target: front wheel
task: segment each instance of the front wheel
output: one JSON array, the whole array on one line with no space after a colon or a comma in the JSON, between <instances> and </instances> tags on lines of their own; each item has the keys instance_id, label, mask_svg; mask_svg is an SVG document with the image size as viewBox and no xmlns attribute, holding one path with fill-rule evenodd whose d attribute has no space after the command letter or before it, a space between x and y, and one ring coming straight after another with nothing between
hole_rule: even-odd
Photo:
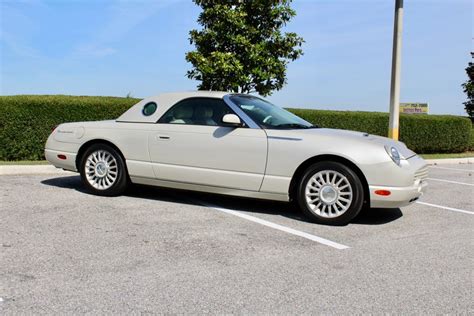
<instances>
[{"instance_id":1,"label":"front wheel","mask_svg":"<svg viewBox=\"0 0 474 316\"><path fill-rule=\"evenodd\" d=\"M80 172L82 181L89 191L97 195L110 196L115 196L124 192L127 186L128 178L125 163L120 154L113 148L105 144L94 144L86 150L82 158L80 166Z\"/></svg>"},{"instance_id":2,"label":"front wheel","mask_svg":"<svg viewBox=\"0 0 474 316\"><path fill-rule=\"evenodd\" d=\"M357 174L345 165L337 162L318 162L308 168L301 179L298 187L297 198L298 205L304 213L311 221L322 224L333 225L344 225L350 222L360 211L362 207L364 199L364 195L363 186Z\"/></svg>"}]
</instances>

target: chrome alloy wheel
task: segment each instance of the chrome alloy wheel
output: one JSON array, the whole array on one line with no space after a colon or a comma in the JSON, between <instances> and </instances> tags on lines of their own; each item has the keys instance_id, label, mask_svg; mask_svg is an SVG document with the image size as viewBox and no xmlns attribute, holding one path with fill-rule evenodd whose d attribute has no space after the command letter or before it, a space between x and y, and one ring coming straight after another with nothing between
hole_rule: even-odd
<instances>
[{"instance_id":1,"label":"chrome alloy wheel","mask_svg":"<svg viewBox=\"0 0 474 316\"><path fill-rule=\"evenodd\" d=\"M339 216L346 212L351 205L353 197L352 188L348 179L339 172L331 170L324 170L318 172L310 178L306 185L305 192L306 202L308 206L313 212L322 217L331 218Z\"/></svg>"},{"instance_id":2,"label":"chrome alloy wheel","mask_svg":"<svg viewBox=\"0 0 474 316\"><path fill-rule=\"evenodd\" d=\"M91 186L99 190L105 190L110 188L116 182L118 175L118 166L117 162L115 158L112 154L107 151L103 150L98 150L91 153L87 158L85 165L85 173L87 180Z\"/></svg>"}]
</instances>

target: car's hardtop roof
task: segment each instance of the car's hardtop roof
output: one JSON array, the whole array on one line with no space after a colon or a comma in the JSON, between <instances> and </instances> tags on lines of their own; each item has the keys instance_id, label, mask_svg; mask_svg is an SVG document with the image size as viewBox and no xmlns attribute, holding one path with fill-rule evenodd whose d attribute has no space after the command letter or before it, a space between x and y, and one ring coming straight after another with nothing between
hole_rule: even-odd
<instances>
[{"instance_id":1,"label":"car's hardtop roof","mask_svg":"<svg viewBox=\"0 0 474 316\"><path fill-rule=\"evenodd\" d=\"M222 99L224 96L233 94L233 93L217 91L188 91L184 92L176 92L164 93L159 95L146 98L137 103L115 120L118 122L125 122L148 123L155 123L171 106L184 99L200 97L215 98ZM152 102L157 104L157 111L151 115L147 116L143 115L143 109L146 104Z\"/></svg>"}]
</instances>

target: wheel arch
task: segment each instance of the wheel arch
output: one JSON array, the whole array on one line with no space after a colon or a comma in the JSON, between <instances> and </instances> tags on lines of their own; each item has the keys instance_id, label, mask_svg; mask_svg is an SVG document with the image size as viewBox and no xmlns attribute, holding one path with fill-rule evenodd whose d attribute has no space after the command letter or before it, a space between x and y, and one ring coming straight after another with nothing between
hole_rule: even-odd
<instances>
[{"instance_id":1,"label":"wheel arch","mask_svg":"<svg viewBox=\"0 0 474 316\"><path fill-rule=\"evenodd\" d=\"M75 162L77 170L80 170L80 165L82 158L82 157L87 149L91 146L97 144L104 144L109 146L116 150L119 155L120 155L124 162L125 168L128 174L127 166L125 157L120 149L113 143L107 140L103 139L93 139L88 141L81 145L76 156L76 160Z\"/></svg>"},{"instance_id":2,"label":"wheel arch","mask_svg":"<svg viewBox=\"0 0 474 316\"><path fill-rule=\"evenodd\" d=\"M357 174L362 183L364 190L364 206L370 207L370 195L369 186L365 176L358 166L354 163L348 159L337 155L328 154L325 154L312 157L300 164L294 173L291 180L289 190L289 194L290 200L294 199L296 195L296 191L298 186L298 182L301 178L306 170L312 165L319 162L325 161L338 162L344 165L349 168Z\"/></svg>"}]
</instances>

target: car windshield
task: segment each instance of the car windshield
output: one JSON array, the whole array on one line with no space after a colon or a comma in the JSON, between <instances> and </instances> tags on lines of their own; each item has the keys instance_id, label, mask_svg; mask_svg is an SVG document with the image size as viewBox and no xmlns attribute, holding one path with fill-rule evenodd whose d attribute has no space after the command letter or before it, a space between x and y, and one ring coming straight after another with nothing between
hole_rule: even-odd
<instances>
[{"instance_id":1,"label":"car windshield","mask_svg":"<svg viewBox=\"0 0 474 316\"><path fill-rule=\"evenodd\" d=\"M302 129L315 128L317 127L295 115L260 98L248 95L235 95L230 97L231 101L237 105L241 109L256 123L261 127L267 129Z\"/></svg>"}]
</instances>

